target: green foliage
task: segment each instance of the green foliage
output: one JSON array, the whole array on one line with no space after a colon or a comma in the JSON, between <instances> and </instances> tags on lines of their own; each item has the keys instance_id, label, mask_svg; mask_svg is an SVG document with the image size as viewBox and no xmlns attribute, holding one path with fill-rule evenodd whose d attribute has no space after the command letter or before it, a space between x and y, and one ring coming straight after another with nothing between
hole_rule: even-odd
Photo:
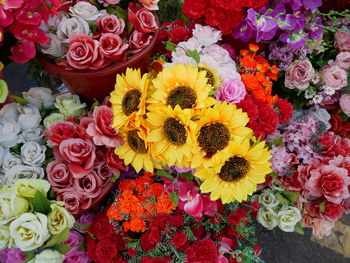
<instances>
[{"instance_id":1,"label":"green foliage","mask_svg":"<svg viewBox=\"0 0 350 263\"><path fill-rule=\"evenodd\" d=\"M294 232L295 232L303 235L304 233L304 231L302 227L300 222L299 222L295 225Z\"/></svg>"},{"instance_id":2,"label":"green foliage","mask_svg":"<svg viewBox=\"0 0 350 263\"><path fill-rule=\"evenodd\" d=\"M68 240L69 236L69 229L67 228L60 233L56 235L53 235L46 244L45 247L51 247L67 240Z\"/></svg>"},{"instance_id":3,"label":"green foliage","mask_svg":"<svg viewBox=\"0 0 350 263\"><path fill-rule=\"evenodd\" d=\"M200 60L200 56L197 50L186 50L186 55L192 58L196 61L197 64L199 64Z\"/></svg>"},{"instance_id":4,"label":"green foliage","mask_svg":"<svg viewBox=\"0 0 350 263\"><path fill-rule=\"evenodd\" d=\"M170 195L170 201L172 201L177 208L179 201L178 192L172 192Z\"/></svg>"},{"instance_id":5,"label":"green foliage","mask_svg":"<svg viewBox=\"0 0 350 263\"><path fill-rule=\"evenodd\" d=\"M70 245L66 244L59 244L57 245L53 248L62 254L64 254L68 253L71 249Z\"/></svg>"},{"instance_id":6,"label":"green foliage","mask_svg":"<svg viewBox=\"0 0 350 263\"><path fill-rule=\"evenodd\" d=\"M139 251L140 253L142 250L140 242L140 239L133 239L126 237L122 238L126 241L126 248L128 248Z\"/></svg>"},{"instance_id":7,"label":"green foliage","mask_svg":"<svg viewBox=\"0 0 350 263\"><path fill-rule=\"evenodd\" d=\"M176 45L169 40L165 42L165 46L166 44L165 48L170 51L175 52L176 50Z\"/></svg>"},{"instance_id":8,"label":"green foliage","mask_svg":"<svg viewBox=\"0 0 350 263\"><path fill-rule=\"evenodd\" d=\"M161 169L157 170L157 171L156 175L162 177L172 180L174 180L174 177L164 170Z\"/></svg>"},{"instance_id":9,"label":"green foliage","mask_svg":"<svg viewBox=\"0 0 350 263\"><path fill-rule=\"evenodd\" d=\"M18 96L12 95L13 99L15 99L17 103L22 104L20 105L25 105L29 104L29 101L24 98Z\"/></svg>"},{"instance_id":10,"label":"green foliage","mask_svg":"<svg viewBox=\"0 0 350 263\"><path fill-rule=\"evenodd\" d=\"M183 230L183 231L186 235L188 240L191 241L196 241L197 239L193 233L190 227L189 226L185 226Z\"/></svg>"},{"instance_id":11,"label":"green foliage","mask_svg":"<svg viewBox=\"0 0 350 263\"><path fill-rule=\"evenodd\" d=\"M51 209L49 201L46 196L44 196L41 192L37 190L35 193L34 200L33 198L32 204L34 212L42 213L43 214L48 215L51 211Z\"/></svg>"},{"instance_id":12,"label":"green foliage","mask_svg":"<svg viewBox=\"0 0 350 263\"><path fill-rule=\"evenodd\" d=\"M19 143L21 144L16 144L16 145L10 148L10 152L13 153L18 154L16 155L21 155L21 148L23 145L23 143Z\"/></svg>"},{"instance_id":13,"label":"green foliage","mask_svg":"<svg viewBox=\"0 0 350 263\"><path fill-rule=\"evenodd\" d=\"M160 24L162 24L166 22L172 22L176 20L183 20L187 21L188 19L183 15L182 10L182 5L184 0L162 0L158 2L159 10L160 11L157 11L158 18L160 22Z\"/></svg>"}]
</instances>

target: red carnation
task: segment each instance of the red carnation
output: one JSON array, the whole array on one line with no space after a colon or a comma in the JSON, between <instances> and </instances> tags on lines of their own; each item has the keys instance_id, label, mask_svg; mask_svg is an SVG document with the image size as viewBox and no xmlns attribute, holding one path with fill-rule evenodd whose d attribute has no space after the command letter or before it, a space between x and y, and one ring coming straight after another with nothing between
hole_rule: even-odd
<instances>
[{"instance_id":1,"label":"red carnation","mask_svg":"<svg viewBox=\"0 0 350 263\"><path fill-rule=\"evenodd\" d=\"M228 217L228 221L229 221L231 225L236 225L243 221L246 222L247 214L246 210L240 207L235 212L231 213Z\"/></svg>"},{"instance_id":2,"label":"red carnation","mask_svg":"<svg viewBox=\"0 0 350 263\"><path fill-rule=\"evenodd\" d=\"M172 242L176 249L180 251L184 251L186 248L188 244L187 241L187 237L185 233L181 232L176 232L174 238L173 237Z\"/></svg>"},{"instance_id":3,"label":"red carnation","mask_svg":"<svg viewBox=\"0 0 350 263\"><path fill-rule=\"evenodd\" d=\"M112 237L115 232L114 229L113 225L110 224L108 219L105 217L103 217L98 220L96 220L92 226L92 230L91 231L99 240L108 239Z\"/></svg>"},{"instance_id":4,"label":"red carnation","mask_svg":"<svg viewBox=\"0 0 350 263\"><path fill-rule=\"evenodd\" d=\"M90 236L88 232L85 235L85 242L87 254L89 258L93 261L97 261L96 254L95 255L97 242ZM89 229L86 230L89 231Z\"/></svg>"},{"instance_id":5,"label":"red carnation","mask_svg":"<svg viewBox=\"0 0 350 263\"><path fill-rule=\"evenodd\" d=\"M233 10L240 11L240 10L244 5L244 1L238 0L212 0L213 5L215 5L227 10Z\"/></svg>"},{"instance_id":6,"label":"red carnation","mask_svg":"<svg viewBox=\"0 0 350 263\"><path fill-rule=\"evenodd\" d=\"M264 131L266 135L271 134L276 130L279 123L279 121L277 113L270 106L270 105L263 101L259 100L255 100L256 105L258 106L259 112L259 116L258 121L264 129Z\"/></svg>"},{"instance_id":7,"label":"red carnation","mask_svg":"<svg viewBox=\"0 0 350 263\"><path fill-rule=\"evenodd\" d=\"M184 225L184 219L182 215L174 215L170 217L169 218L169 224L173 227L179 227L183 225Z\"/></svg>"},{"instance_id":8,"label":"red carnation","mask_svg":"<svg viewBox=\"0 0 350 263\"><path fill-rule=\"evenodd\" d=\"M279 123L282 124L283 124L290 120L291 117L293 113L293 107L291 103L287 100L279 98L277 103L279 116Z\"/></svg>"},{"instance_id":9,"label":"red carnation","mask_svg":"<svg viewBox=\"0 0 350 263\"><path fill-rule=\"evenodd\" d=\"M116 246L111 241L111 240L106 239L97 243L96 248L95 254L97 259L96 262L106 263L107 262L112 262L113 259L118 253Z\"/></svg>"},{"instance_id":10,"label":"red carnation","mask_svg":"<svg viewBox=\"0 0 350 263\"><path fill-rule=\"evenodd\" d=\"M191 31L182 26L175 26L169 33L169 37L171 42L175 44L178 44L179 42L188 40L191 37L192 33Z\"/></svg>"},{"instance_id":11,"label":"red carnation","mask_svg":"<svg viewBox=\"0 0 350 263\"><path fill-rule=\"evenodd\" d=\"M152 229L155 227L159 227L161 229L165 229L166 225L168 222L170 216L169 214L161 213L162 214L157 214L154 218L150 219L150 221L149 228Z\"/></svg>"},{"instance_id":12,"label":"red carnation","mask_svg":"<svg viewBox=\"0 0 350 263\"><path fill-rule=\"evenodd\" d=\"M146 256L145 256L141 258L141 263L167 263L171 261L171 259L167 257L168 258L157 258Z\"/></svg>"},{"instance_id":13,"label":"red carnation","mask_svg":"<svg viewBox=\"0 0 350 263\"><path fill-rule=\"evenodd\" d=\"M208 11L209 5L209 0L185 0L184 4L183 5L182 10L185 16L191 18L196 19L203 15Z\"/></svg>"},{"instance_id":14,"label":"red carnation","mask_svg":"<svg viewBox=\"0 0 350 263\"><path fill-rule=\"evenodd\" d=\"M216 26L221 30L224 35L227 35L231 33L233 28L237 25L244 19L243 10L235 11L228 10L221 8L217 6L212 6L205 15L206 21L207 24L211 26Z\"/></svg>"},{"instance_id":15,"label":"red carnation","mask_svg":"<svg viewBox=\"0 0 350 263\"><path fill-rule=\"evenodd\" d=\"M245 112L247 113L251 123L257 120L259 115L259 111L257 106L252 98L247 94L244 99L240 103L236 104L237 108L241 108L243 112Z\"/></svg>"},{"instance_id":16,"label":"red carnation","mask_svg":"<svg viewBox=\"0 0 350 263\"><path fill-rule=\"evenodd\" d=\"M150 239L151 232L148 232L144 233L141 237L140 241L141 247L143 251L147 252L151 250L156 248L157 242L156 243L152 243Z\"/></svg>"},{"instance_id":17,"label":"red carnation","mask_svg":"<svg viewBox=\"0 0 350 263\"><path fill-rule=\"evenodd\" d=\"M191 230L195 237L200 240L205 234L205 230L204 226L200 225L200 226L193 225L191 228Z\"/></svg>"},{"instance_id":18,"label":"red carnation","mask_svg":"<svg viewBox=\"0 0 350 263\"><path fill-rule=\"evenodd\" d=\"M214 240L205 240L201 241L198 241L186 249L186 253L188 258L191 262L212 263L217 258L219 254L216 246L213 241Z\"/></svg>"},{"instance_id":19,"label":"red carnation","mask_svg":"<svg viewBox=\"0 0 350 263\"><path fill-rule=\"evenodd\" d=\"M211 217L210 218L210 222L212 225L216 225L220 224L220 223L222 219L222 215L217 213L215 214Z\"/></svg>"}]
</instances>

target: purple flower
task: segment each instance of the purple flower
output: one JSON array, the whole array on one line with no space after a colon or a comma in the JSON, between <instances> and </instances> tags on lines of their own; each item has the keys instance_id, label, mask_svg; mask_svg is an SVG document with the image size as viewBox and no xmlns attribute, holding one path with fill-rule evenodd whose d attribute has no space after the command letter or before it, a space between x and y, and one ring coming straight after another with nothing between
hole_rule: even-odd
<instances>
[{"instance_id":1,"label":"purple flower","mask_svg":"<svg viewBox=\"0 0 350 263\"><path fill-rule=\"evenodd\" d=\"M71 249L72 250L70 251L75 250L80 246L80 244L84 242L84 239L82 235L76 231L72 229L71 228L68 240L62 243L70 245Z\"/></svg>"},{"instance_id":2,"label":"purple flower","mask_svg":"<svg viewBox=\"0 0 350 263\"><path fill-rule=\"evenodd\" d=\"M294 29L296 26L297 21L297 17L293 15L289 14L285 14L287 15L280 16L279 19L278 23L278 27L283 30L294 30Z\"/></svg>"},{"instance_id":3,"label":"purple flower","mask_svg":"<svg viewBox=\"0 0 350 263\"><path fill-rule=\"evenodd\" d=\"M312 10L317 8L321 6L322 4L322 0L303 0L303 2L304 6L308 7L309 9L313 9Z\"/></svg>"},{"instance_id":4,"label":"purple flower","mask_svg":"<svg viewBox=\"0 0 350 263\"><path fill-rule=\"evenodd\" d=\"M94 218L94 214L87 214L85 215L81 215L78 220L77 218L77 223L80 223L78 224L85 226L83 225L88 225L92 224ZM79 229L79 231L83 231L83 229Z\"/></svg>"},{"instance_id":5,"label":"purple flower","mask_svg":"<svg viewBox=\"0 0 350 263\"><path fill-rule=\"evenodd\" d=\"M291 8L295 11L297 11L301 9L303 5L301 1L302 0L284 0L285 3L290 5Z\"/></svg>"},{"instance_id":6,"label":"purple flower","mask_svg":"<svg viewBox=\"0 0 350 263\"><path fill-rule=\"evenodd\" d=\"M23 262L26 258L24 254L20 249L16 248L12 249L5 249L0 251L0 262L9 263L19 263Z\"/></svg>"},{"instance_id":7,"label":"purple flower","mask_svg":"<svg viewBox=\"0 0 350 263\"><path fill-rule=\"evenodd\" d=\"M89 263L90 261L89 257L88 257L86 252L84 251L73 251L66 254L65 257L64 263Z\"/></svg>"},{"instance_id":8,"label":"purple flower","mask_svg":"<svg viewBox=\"0 0 350 263\"><path fill-rule=\"evenodd\" d=\"M244 85L242 81L240 79L234 78L224 81L220 87L221 88L217 93L216 99L222 101L226 101L229 103L236 104L243 100L246 94L246 90Z\"/></svg>"}]
</instances>

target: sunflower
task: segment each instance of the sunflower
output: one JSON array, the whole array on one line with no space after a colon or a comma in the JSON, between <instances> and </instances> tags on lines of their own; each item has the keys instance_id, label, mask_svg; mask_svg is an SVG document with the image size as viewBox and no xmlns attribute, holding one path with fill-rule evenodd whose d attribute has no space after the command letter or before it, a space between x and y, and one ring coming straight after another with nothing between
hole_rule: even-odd
<instances>
[{"instance_id":1,"label":"sunflower","mask_svg":"<svg viewBox=\"0 0 350 263\"><path fill-rule=\"evenodd\" d=\"M199 64L198 69L199 73L200 72L204 71L206 73L207 83L208 84L213 88L215 89L216 88L220 85L221 81L217 73L217 70L213 70L213 69L206 65Z\"/></svg>"},{"instance_id":2,"label":"sunflower","mask_svg":"<svg viewBox=\"0 0 350 263\"><path fill-rule=\"evenodd\" d=\"M125 143L120 147L115 149L115 153L122 159L123 159L125 164L127 165L131 164L138 173L142 169L152 173L154 168L161 168L158 164L153 161L154 159L152 155L151 156L152 150L152 145L145 140L149 132L147 128L141 125L138 129L134 129L123 132L121 134Z\"/></svg>"},{"instance_id":3,"label":"sunflower","mask_svg":"<svg viewBox=\"0 0 350 263\"><path fill-rule=\"evenodd\" d=\"M212 85L207 84L206 71L199 71L198 67L191 65L177 64L179 65L172 65L168 68L164 68L153 81L154 90L147 102L151 104L148 107L149 110L161 109L165 106L169 105L174 109L176 105L179 105L181 109L200 109L206 107L207 99Z\"/></svg>"},{"instance_id":4,"label":"sunflower","mask_svg":"<svg viewBox=\"0 0 350 263\"><path fill-rule=\"evenodd\" d=\"M220 158L215 158L211 168L207 168L203 166L196 170L195 176L204 181L201 185L200 188L203 193L210 193L211 200L216 200L221 198L223 204L229 203L235 200L240 202L247 199L247 197L256 191L256 185L265 182L265 175L271 172L269 159L271 158L271 154L265 146L265 142L261 142L251 146L249 139L243 139L239 137L235 137L235 139L225 151L219 152Z\"/></svg>"},{"instance_id":5,"label":"sunflower","mask_svg":"<svg viewBox=\"0 0 350 263\"><path fill-rule=\"evenodd\" d=\"M111 101L113 112L113 120L112 127L116 129L129 130L137 128L140 126L144 115L146 111L146 107L145 104L147 96L147 92L149 84L148 74L144 74L141 79L141 73L139 69L135 70L127 68L125 76L123 73L122 75L118 74L116 81L115 90L111 94L110 103Z\"/></svg>"},{"instance_id":6,"label":"sunflower","mask_svg":"<svg viewBox=\"0 0 350 263\"><path fill-rule=\"evenodd\" d=\"M202 165L206 167L210 167L212 163L212 159L215 158L218 153L228 147L233 136L248 137L252 136L252 129L245 127L249 120L247 114L240 109L236 109L235 105L224 102L216 102L213 107L202 110L197 123L197 128L195 132L196 142L197 148L191 162L191 167L196 168Z\"/></svg>"},{"instance_id":7,"label":"sunflower","mask_svg":"<svg viewBox=\"0 0 350 263\"><path fill-rule=\"evenodd\" d=\"M193 145L194 141L193 132L196 127L196 123L191 120L193 113L193 109L186 109L182 110L177 104L173 110L169 105L163 110L158 110L147 112L147 121L152 129L146 140L149 142L153 143L153 155L157 157L159 162L170 166L176 164L180 167L188 167L192 156Z\"/></svg>"}]
</instances>

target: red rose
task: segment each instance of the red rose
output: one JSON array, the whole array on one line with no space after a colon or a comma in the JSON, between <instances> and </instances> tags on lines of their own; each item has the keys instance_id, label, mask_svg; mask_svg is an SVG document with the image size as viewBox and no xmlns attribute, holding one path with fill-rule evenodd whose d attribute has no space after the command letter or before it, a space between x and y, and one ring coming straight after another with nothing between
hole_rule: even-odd
<instances>
[{"instance_id":1,"label":"red rose","mask_svg":"<svg viewBox=\"0 0 350 263\"><path fill-rule=\"evenodd\" d=\"M95 262L100 263L112 262L113 259L116 255L117 257L118 252L116 247L110 240L106 239L97 243L95 253L97 261Z\"/></svg>"},{"instance_id":2,"label":"red rose","mask_svg":"<svg viewBox=\"0 0 350 263\"><path fill-rule=\"evenodd\" d=\"M341 140L341 138L333 133L334 132L329 132L321 136L320 142L322 145L323 150L322 154L323 154L326 156L332 157L338 155L338 145L340 144Z\"/></svg>"},{"instance_id":3,"label":"red rose","mask_svg":"<svg viewBox=\"0 0 350 263\"><path fill-rule=\"evenodd\" d=\"M317 169L319 165L318 163L313 163L315 164L312 164L304 166L302 165L298 166L297 177L297 178L301 185L301 188L305 190L305 184L309 179L311 176L310 172L315 169Z\"/></svg>"},{"instance_id":4,"label":"red rose","mask_svg":"<svg viewBox=\"0 0 350 263\"><path fill-rule=\"evenodd\" d=\"M62 142L59 147L59 151L62 157L68 162L68 166L74 177L78 178L82 177L92 170L95 158L95 153L96 149L94 144L88 140L83 140L79 138L73 138L71 139L67 139Z\"/></svg>"},{"instance_id":5,"label":"red rose","mask_svg":"<svg viewBox=\"0 0 350 263\"><path fill-rule=\"evenodd\" d=\"M115 62L116 61L121 62L119 61L124 61L126 58L126 49L127 51L129 45L128 44L124 44L123 41L120 36L112 33L106 33L102 34L99 41L100 43L100 51L103 56Z\"/></svg>"},{"instance_id":6,"label":"red rose","mask_svg":"<svg viewBox=\"0 0 350 263\"><path fill-rule=\"evenodd\" d=\"M228 218L229 223L234 226L238 224L243 221L246 222L247 214L246 210L244 208L240 207L234 212L229 215Z\"/></svg>"},{"instance_id":7,"label":"red rose","mask_svg":"<svg viewBox=\"0 0 350 263\"><path fill-rule=\"evenodd\" d=\"M140 32L145 34L150 33L156 31L158 27L155 16L154 16L152 12L141 6L139 4L129 3L128 12L128 19L134 26L136 30Z\"/></svg>"},{"instance_id":8,"label":"red rose","mask_svg":"<svg viewBox=\"0 0 350 263\"><path fill-rule=\"evenodd\" d=\"M113 172L106 164L101 166L100 166L95 169L96 172L100 179L101 178L103 181L103 183L107 183L109 182L108 180L114 176Z\"/></svg>"},{"instance_id":9,"label":"red rose","mask_svg":"<svg viewBox=\"0 0 350 263\"><path fill-rule=\"evenodd\" d=\"M126 171L127 169L125 165L123 160L119 158L119 156L114 153L114 149L112 148L107 148L105 152L105 159L108 167L115 175L119 174L119 170Z\"/></svg>"},{"instance_id":10,"label":"red rose","mask_svg":"<svg viewBox=\"0 0 350 263\"><path fill-rule=\"evenodd\" d=\"M214 240L205 240L203 241L198 241L186 249L186 254L188 258L191 262L212 263L219 255L217 248L213 241Z\"/></svg>"},{"instance_id":11,"label":"red rose","mask_svg":"<svg viewBox=\"0 0 350 263\"><path fill-rule=\"evenodd\" d=\"M50 163L49 163L46 169L48 181L49 181L51 185L53 190L58 192L61 190L66 188L70 186L72 179L73 178L71 173L66 164L62 163L60 160L56 160Z\"/></svg>"},{"instance_id":12,"label":"red rose","mask_svg":"<svg viewBox=\"0 0 350 263\"><path fill-rule=\"evenodd\" d=\"M152 35L146 35L142 33L135 30L131 35L129 39L129 46L131 51L129 52L134 53L136 53L140 51L145 47L149 45L152 38Z\"/></svg>"},{"instance_id":13,"label":"red rose","mask_svg":"<svg viewBox=\"0 0 350 263\"><path fill-rule=\"evenodd\" d=\"M169 37L171 42L175 44L178 44L179 42L188 40L191 36L192 34L191 30L189 30L182 26L175 26L169 33Z\"/></svg>"},{"instance_id":14,"label":"red rose","mask_svg":"<svg viewBox=\"0 0 350 263\"><path fill-rule=\"evenodd\" d=\"M209 0L185 0L185 2L183 4L182 10L185 16L191 18L196 19L203 15L208 11L209 7Z\"/></svg>"},{"instance_id":15,"label":"red rose","mask_svg":"<svg viewBox=\"0 0 350 263\"><path fill-rule=\"evenodd\" d=\"M310 204L306 207L307 211L313 215L330 221L337 221L343 214L345 210L344 206L341 204L335 204L331 202L330 202L323 198L320 198L314 202Z\"/></svg>"},{"instance_id":16,"label":"red rose","mask_svg":"<svg viewBox=\"0 0 350 263\"><path fill-rule=\"evenodd\" d=\"M92 198L90 199L97 198L102 192L102 187L104 182L102 180L97 174L94 170L92 170L80 178L74 178L73 181L74 188L81 194L86 198Z\"/></svg>"},{"instance_id":17,"label":"red rose","mask_svg":"<svg viewBox=\"0 0 350 263\"><path fill-rule=\"evenodd\" d=\"M51 144L57 146L63 141L70 138L74 138L77 137L76 127L73 123L65 121L61 122L59 122L51 125L48 130L46 130L44 134L47 139L50 140Z\"/></svg>"},{"instance_id":18,"label":"red rose","mask_svg":"<svg viewBox=\"0 0 350 263\"><path fill-rule=\"evenodd\" d=\"M174 237L171 242L175 247L176 249L180 251L184 251L188 245L187 238L186 234L182 232L176 232Z\"/></svg>"},{"instance_id":19,"label":"red rose","mask_svg":"<svg viewBox=\"0 0 350 263\"><path fill-rule=\"evenodd\" d=\"M123 33L125 27L125 23L123 19L116 17L118 16L107 14L109 13L105 13L96 20L96 28L103 33L111 33L119 35Z\"/></svg>"},{"instance_id":20,"label":"red rose","mask_svg":"<svg viewBox=\"0 0 350 263\"><path fill-rule=\"evenodd\" d=\"M59 192L57 196L57 200L59 201L63 201L65 204L65 206L70 213L74 215L75 214L77 214L82 207L83 207L86 202L86 201L83 196L79 193L72 187L71 188L65 189L64 190Z\"/></svg>"},{"instance_id":21,"label":"red rose","mask_svg":"<svg viewBox=\"0 0 350 263\"><path fill-rule=\"evenodd\" d=\"M300 180L299 182L298 177L296 173L295 175L291 176L283 176L281 177L281 181L282 181L286 189L286 190L294 192L300 192L302 188L301 187Z\"/></svg>"},{"instance_id":22,"label":"red rose","mask_svg":"<svg viewBox=\"0 0 350 263\"><path fill-rule=\"evenodd\" d=\"M283 124L290 120L291 117L293 113L293 105L288 101L284 99L279 98L277 104L278 108L279 122L281 124Z\"/></svg>"}]
</instances>

